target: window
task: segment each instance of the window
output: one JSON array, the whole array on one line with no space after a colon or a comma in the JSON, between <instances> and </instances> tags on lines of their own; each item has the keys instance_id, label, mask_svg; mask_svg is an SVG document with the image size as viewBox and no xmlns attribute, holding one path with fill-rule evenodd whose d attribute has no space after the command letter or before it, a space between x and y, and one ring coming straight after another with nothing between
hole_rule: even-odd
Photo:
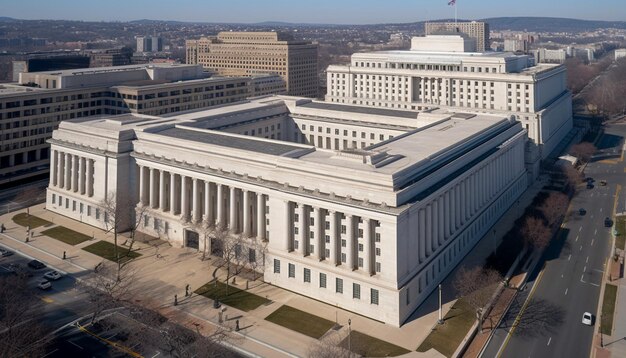
<instances>
[{"instance_id":1,"label":"window","mask_svg":"<svg viewBox=\"0 0 626 358\"><path fill-rule=\"evenodd\" d=\"M376 256L380 256L381 254L381 249L379 248L375 248L375 254Z\"/></svg>"},{"instance_id":2,"label":"window","mask_svg":"<svg viewBox=\"0 0 626 358\"><path fill-rule=\"evenodd\" d=\"M144 215L144 227L148 227L149 225L149 217L148 215Z\"/></svg>"},{"instance_id":3,"label":"window","mask_svg":"<svg viewBox=\"0 0 626 358\"><path fill-rule=\"evenodd\" d=\"M280 260L276 259L274 259L273 266L273 272L276 273L280 273Z\"/></svg>"},{"instance_id":4,"label":"window","mask_svg":"<svg viewBox=\"0 0 626 358\"><path fill-rule=\"evenodd\" d=\"M363 252L364 248L364 245L360 243L358 245L358 250L359 252Z\"/></svg>"},{"instance_id":5,"label":"window","mask_svg":"<svg viewBox=\"0 0 626 358\"><path fill-rule=\"evenodd\" d=\"M294 222L299 222L299 214L294 214Z\"/></svg>"},{"instance_id":6,"label":"window","mask_svg":"<svg viewBox=\"0 0 626 358\"><path fill-rule=\"evenodd\" d=\"M311 281L311 274L310 269L306 268L304 268L304 282L306 282L310 283Z\"/></svg>"},{"instance_id":7,"label":"window","mask_svg":"<svg viewBox=\"0 0 626 358\"><path fill-rule=\"evenodd\" d=\"M363 268L364 264L364 262L363 258L359 257L358 260L358 267Z\"/></svg>"},{"instance_id":8,"label":"window","mask_svg":"<svg viewBox=\"0 0 626 358\"><path fill-rule=\"evenodd\" d=\"M375 271L378 273L382 272L381 271L381 264L380 262L376 262L375 265Z\"/></svg>"},{"instance_id":9,"label":"window","mask_svg":"<svg viewBox=\"0 0 626 358\"><path fill-rule=\"evenodd\" d=\"M356 283L353 283L353 298L358 299L362 298L361 297L360 292L360 285Z\"/></svg>"},{"instance_id":10,"label":"window","mask_svg":"<svg viewBox=\"0 0 626 358\"><path fill-rule=\"evenodd\" d=\"M346 241L347 240L343 239L341 241L341 247L346 247Z\"/></svg>"},{"instance_id":11,"label":"window","mask_svg":"<svg viewBox=\"0 0 626 358\"><path fill-rule=\"evenodd\" d=\"M370 296L371 299L370 302L372 304L378 305L379 303L379 291L376 289L371 289Z\"/></svg>"},{"instance_id":12,"label":"window","mask_svg":"<svg viewBox=\"0 0 626 358\"><path fill-rule=\"evenodd\" d=\"M343 280L339 278L336 278L336 292L339 293L343 293Z\"/></svg>"},{"instance_id":13,"label":"window","mask_svg":"<svg viewBox=\"0 0 626 358\"><path fill-rule=\"evenodd\" d=\"M256 250L253 248L249 248L248 257L250 263L252 263L256 262Z\"/></svg>"},{"instance_id":14,"label":"window","mask_svg":"<svg viewBox=\"0 0 626 358\"><path fill-rule=\"evenodd\" d=\"M56 200L56 195L54 194L52 194L52 203L55 204Z\"/></svg>"},{"instance_id":15,"label":"window","mask_svg":"<svg viewBox=\"0 0 626 358\"><path fill-rule=\"evenodd\" d=\"M96 208L95 214L96 220L99 220L100 216L100 209L98 208Z\"/></svg>"},{"instance_id":16,"label":"window","mask_svg":"<svg viewBox=\"0 0 626 358\"><path fill-rule=\"evenodd\" d=\"M325 243L330 243L330 237L329 235L325 235Z\"/></svg>"},{"instance_id":17,"label":"window","mask_svg":"<svg viewBox=\"0 0 626 358\"><path fill-rule=\"evenodd\" d=\"M319 281L320 288L326 288L327 286L327 279L326 274L320 272Z\"/></svg>"},{"instance_id":18,"label":"window","mask_svg":"<svg viewBox=\"0 0 626 358\"><path fill-rule=\"evenodd\" d=\"M342 263L346 263L347 258L346 257L346 253L341 253L341 261Z\"/></svg>"},{"instance_id":19,"label":"window","mask_svg":"<svg viewBox=\"0 0 626 358\"><path fill-rule=\"evenodd\" d=\"M76 211L76 202L74 199L72 202L72 211Z\"/></svg>"},{"instance_id":20,"label":"window","mask_svg":"<svg viewBox=\"0 0 626 358\"><path fill-rule=\"evenodd\" d=\"M291 278L295 278L295 265L290 263L289 262L288 269L288 276Z\"/></svg>"}]
</instances>

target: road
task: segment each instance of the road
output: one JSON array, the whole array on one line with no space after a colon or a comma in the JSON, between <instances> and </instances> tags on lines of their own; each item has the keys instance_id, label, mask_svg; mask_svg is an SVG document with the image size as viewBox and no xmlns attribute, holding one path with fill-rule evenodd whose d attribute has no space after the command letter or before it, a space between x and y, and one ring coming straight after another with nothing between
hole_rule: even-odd
<instances>
[{"instance_id":1,"label":"road","mask_svg":"<svg viewBox=\"0 0 626 358\"><path fill-rule=\"evenodd\" d=\"M604 226L605 217L612 217L616 204L618 212L626 210L623 192L619 192L620 198L615 197L618 187L625 187L625 165L622 154L623 139L626 135L626 125L614 125L607 127L598 144L599 150L585 170L586 176L594 178L596 185L588 190L583 184L573 199L567 219L560 234L563 239L555 241L546 251L543 258L545 265L539 264L537 270L530 275L530 280L495 333L482 357L588 357L591 350L594 328L581 323L584 311L596 315L602 279L609 254L611 241L610 234L611 229ZM606 180L609 185L601 186L599 180ZM587 210L583 216L579 212L579 207ZM511 329L516 318L519 323L515 328Z\"/></svg>"}]
</instances>

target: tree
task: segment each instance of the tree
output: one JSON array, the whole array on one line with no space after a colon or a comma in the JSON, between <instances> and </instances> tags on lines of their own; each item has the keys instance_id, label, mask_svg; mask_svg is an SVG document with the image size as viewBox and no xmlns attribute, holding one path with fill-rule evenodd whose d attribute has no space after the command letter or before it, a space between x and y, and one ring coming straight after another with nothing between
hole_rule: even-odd
<instances>
[{"instance_id":1,"label":"tree","mask_svg":"<svg viewBox=\"0 0 626 358\"><path fill-rule=\"evenodd\" d=\"M27 284L28 278L22 275L0 277L0 357L40 357L44 355L44 349L49 342L46 336L46 331L40 322L43 309L41 301Z\"/></svg>"},{"instance_id":2,"label":"tree","mask_svg":"<svg viewBox=\"0 0 626 358\"><path fill-rule=\"evenodd\" d=\"M244 246L244 240L242 235L237 235L231 234L224 230L218 228L214 233L211 244L212 253L220 257L223 261L223 263L226 267L226 281L227 287L226 292L228 293L230 278L238 274L243 269L242 260L243 259L242 250Z\"/></svg>"},{"instance_id":3,"label":"tree","mask_svg":"<svg viewBox=\"0 0 626 358\"><path fill-rule=\"evenodd\" d=\"M561 218L566 212L567 208L569 204L569 198L565 194L558 192L551 192L541 205L539 209L547 221L550 228L554 229L558 225Z\"/></svg>"},{"instance_id":4,"label":"tree","mask_svg":"<svg viewBox=\"0 0 626 358\"><path fill-rule=\"evenodd\" d=\"M115 269L104 263L98 264L98 269L90 279L86 281L78 283L88 294L88 299L93 310L91 320L92 325L104 311L115 308L121 307L126 303L131 301L134 296L132 289L132 284L134 283L135 273L128 265L121 268Z\"/></svg>"},{"instance_id":5,"label":"tree","mask_svg":"<svg viewBox=\"0 0 626 358\"><path fill-rule=\"evenodd\" d=\"M525 220L521 229L521 233L526 246L541 250L548 246L549 243L552 236L552 232L550 228L545 225L544 221L540 218L535 217L531 216L527 216Z\"/></svg>"},{"instance_id":6,"label":"tree","mask_svg":"<svg viewBox=\"0 0 626 358\"><path fill-rule=\"evenodd\" d=\"M268 242L264 240L260 240L257 238L252 238L251 244L248 246L250 250L254 251L253 257L248 257L248 264L252 272L253 276L253 281L256 280L257 269L264 267L266 258L267 248Z\"/></svg>"},{"instance_id":7,"label":"tree","mask_svg":"<svg viewBox=\"0 0 626 358\"><path fill-rule=\"evenodd\" d=\"M576 192L576 186L580 181L582 177L579 171L575 169L572 165L568 164L564 164L560 166L561 172L565 179L567 187L569 192Z\"/></svg>"},{"instance_id":8,"label":"tree","mask_svg":"<svg viewBox=\"0 0 626 358\"><path fill-rule=\"evenodd\" d=\"M99 204L103 211L105 227L107 231L112 233L114 238L114 253L115 261L117 265L118 277L123 265L129 261L124 259L132 249L134 243L136 231L143 221L145 211L148 206L142 206L136 211L136 206L133 199L130 197L119 198L115 191L111 191L107 195ZM118 235L125 230L129 230L130 234L130 243L125 253L120 253L118 243Z\"/></svg>"},{"instance_id":9,"label":"tree","mask_svg":"<svg viewBox=\"0 0 626 358\"><path fill-rule=\"evenodd\" d=\"M476 316L479 321L479 326L482 327L484 310L485 307L494 293L492 286L501 281L502 277L498 271L491 269L476 267L469 269L462 267L456 274L453 285L459 296L475 310Z\"/></svg>"},{"instance_id":10,"label":"tree","mask_svg":"<svg viewBox=\"0 0 626 358\"><path fill-rule=\"evenodd\" d=\"M572 156L576 157L579 161L587 164L597 149L592 143L588 142L582 142L577 144L576 144L571 147L569 152Z\"/></svg>"}]
</instances>

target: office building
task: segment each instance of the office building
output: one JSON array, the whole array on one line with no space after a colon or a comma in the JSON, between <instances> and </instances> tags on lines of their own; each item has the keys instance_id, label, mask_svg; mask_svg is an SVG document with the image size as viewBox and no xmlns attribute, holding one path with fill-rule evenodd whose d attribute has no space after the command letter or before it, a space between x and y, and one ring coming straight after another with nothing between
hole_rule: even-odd
<instances>
[{"instance_id":1,"label":"office building","mask_svg":"<svg viewBox=\"0 0 626 358\"><path fill-rule=\"evenodd\" d=\"M139 230L178 246L219 253L216 231L239 239L238 262L262 271L266 282L394 326L401 325L527 188L524 152L526 133L519 122L505 116L436 110L420 112L325 103L303 98L269 96L212 109L185 113L166 118L135 114L63 121L51 140L51 169L46 208L51 211L100 228L105 227L101 202L108 197L123 203L129 198L136 207L125 206L123 217L139 223ZM205 240L206 228L218 228Z\"/></svg>"},{"instance_id":2,"label":"office building","mask_svg":"<svg viewBox=\"0 0 626 358\"><path fill-rule=\"evenodd\" d=\"M139 53L150 52L161 52L163 49L163 42L161 37L155 36L141 36L136 38L137 46L137 51L135 51Z\"/></svg>"},{"instance_id":3,"label":"office building","mask_svg":"<svg viewBox=\"0 0 626 358\"><path fill-rule=\"evenodd\" d=\"M9 182L46 174L49 168L49 146L46 142L61 121L81 117L127 113L140 113L160 115L226 104L243 100L248 97L285 92L285 83L279 75L261 75L250 77L208 77L200 65L149 64L46 72L21 73L19 84L0 84L0 185L8 185Z\"/></svg>"},{"instance_id":4,"label":"office building","mask_svg":"<svg viewBox=\"0 0 626 358\"><path fill-rule=\"evenodd\" d=\"M531 56L508 53L477 53L461 51L469 46L467 39L461 36L428 36L414 38L411 50L362 53L352 54L350 65L332 65L327 68L328 91L325 100L335 103L414 110L439 108L513 116L522 123L534 145L528 147L527 162L529 171L534 178L538 173L540 160L551 154L572 128L572 103L571 94L566 87L566 70L564 66L551 64L535 64ZM442 51L441 43L451 42L447 51Z\"/></svg>"},{"instance_id":5,"label":"office building","mask_svg":"<svg viewBox=\"0 0 626 358\"><path fill-rule=\"evenodd\" d=\"M490 50L490 32L488 23L475 21L469 22L425 22L425 35L435 35L459 33L465 34L476 41L476 51L483 52Z\"/></svg>"},{"instance_id":6,"label":"office building","mask_svg":"<svg viewBox=\"0 0 626 358\"><path fill-rule=\"evenodd\" d=\"M535 59L535 63L554 63L563 64L567 57L567 53L565 49L551 49L542 48L531 51Z\"/></svg>"},{"instance_id":7,"label":"office building","mask_svg":"<svg viewBox=\"0 0 626 358\"><path fill-rule=\"evenodd\" d=\"M186 63L191 64L201 64L206 69L225 76L248 76L263 73L279 74L285 81L288 95L308 97L318 97L318 46L309 42L294 40L285 34L273 32L221 32L215 37L204 37L200 39L186 41Z\"/></svg>"},{"instance_id":8,"label":"office building","mask_svg":"<svg viewBox=\"0 0 626 358\"><path fill-rule=\"evenodd\" d=\"M102 51L92 53L90 56L90 67L103 67L122 66L131 64L131 59L133 52L131 48L126 47L124 48L110 49Z\"/></svg>"},{"instance_id":9,"label":"office building","mask_svg":"<svg viewBox=\"0 0 626 358\"><path fill-rule=\"evenodd\" d=\"M50 53L48 54L28 55L24 60L13 61L13 68L12 81L15 82L19 81L19 74L23 72L37 72L46 71L65 70L83 68L90 66L90 60L89 56L81 55L75 53L67 54L58 54Z\"/></svg>"}]
</instances>

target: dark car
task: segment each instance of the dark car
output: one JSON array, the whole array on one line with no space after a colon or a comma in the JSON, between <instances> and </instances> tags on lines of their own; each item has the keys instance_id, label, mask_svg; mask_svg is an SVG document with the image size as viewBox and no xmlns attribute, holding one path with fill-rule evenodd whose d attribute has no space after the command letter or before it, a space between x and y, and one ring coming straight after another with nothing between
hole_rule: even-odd
<instances>
[{"instance_id":1,"label":"dark car","mask_svg":"<svg viewBox=\"0 0 626 358\"><path fill-rule=\"evenodd\" d=\"M0 255L1 257L5 257L13 255L13 252L2 248L0 248Z\"/></svg>"},{"instance_id":2,"label":"dark car","mask_svg":"<svg viewBox=\"0 0 626 358\"><path fill-rule=\"evenodd\" d=\"M26 268L18 263L14 263L12 264L7 265L6 269L9 271L14 273L20 276L31 277L34 275Z\"/></svg>"},{"instance_id":3,"label":"dark car","mask_svg":"<svg viewBox=\"0 0 626 358\"><path fill-rule=\"evenodd\" d=\"M606 217L604 221L604 226L607 227L611 227L613 223L611 219L608 217Z\"/></svg>"},{"instance_id":4,"label":"dark car","mask_svg":"<svg viewBox=\"0 0 626 358\"><path fill-rule=\"evenodd\" d=\"M588 188L586 189L591 189L595 186L590 182L588 182L586 187Z\"/></svg>"},{"instance_id":5,"label":"dark car","mask_svg":"<svg viewBox=\"0 0 626 358\"><path fill-rule=\"evenodd\" d=\"M579 210L579 214L581 215L585 215L586 214L586 210L584 208L580 208Z\"/></svg>"},{"instance_id":6,"label":"dark car","mask_svg":"<svg viewBox=\"0 0 626 358\"><path fill-rule=\"evenodd\" d=\"M46 267L46 265L41 262L37 260L33 260L28 263L28 265L29 267L34 269L37 270L42 269Z\"/></svg>"}]
</instances>

